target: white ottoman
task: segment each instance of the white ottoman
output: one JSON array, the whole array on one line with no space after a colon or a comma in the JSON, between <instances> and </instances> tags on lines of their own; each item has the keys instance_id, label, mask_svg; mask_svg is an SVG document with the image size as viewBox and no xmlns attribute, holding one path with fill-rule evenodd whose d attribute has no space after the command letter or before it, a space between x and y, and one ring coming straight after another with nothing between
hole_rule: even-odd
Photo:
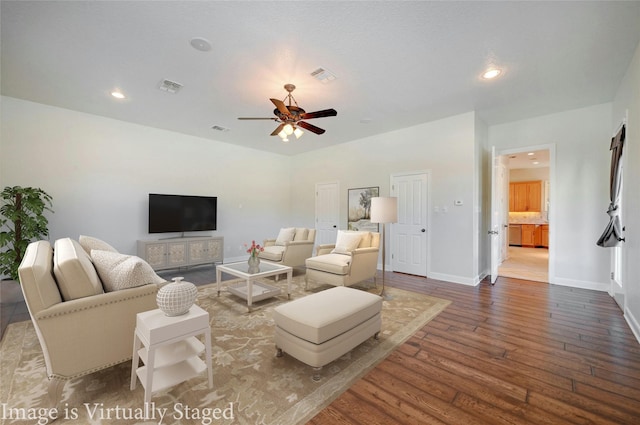
<instances>
[{"instance_id":1,"label":"white ottoman","mask_svg":"<svg viewBox=\"0 0 640 425\"><path fill-rule=\"evenodd\" d=\"M361 290L341 286L310 295L279 306L274 309L274 318L276 326L275 341L278 356L282 356L283 351L306 364L316 368L320 368L345 354L372 336L377 337L381 327L381 314L382 300L380 296L368 293Z\"/></svg>"}]
</instances>

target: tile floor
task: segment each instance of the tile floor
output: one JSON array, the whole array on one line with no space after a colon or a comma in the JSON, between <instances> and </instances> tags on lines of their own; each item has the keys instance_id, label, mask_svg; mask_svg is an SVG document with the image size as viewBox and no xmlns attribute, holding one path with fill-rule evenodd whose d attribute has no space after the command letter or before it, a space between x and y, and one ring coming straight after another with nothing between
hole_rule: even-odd
<instances>
[{"instance_id":1,"label":"tile floor","mask_svg":"<svg viewBox=\"0 0 640 425\"><path fill-rule=\"evenodd\" d=\"M542 282L548 282L548 262L549 254L547 249L541 248L530 248L509 246L508 255L508 259L504 261L497 271L499 276L523 279Z\"/></svg>"}]
</instances>

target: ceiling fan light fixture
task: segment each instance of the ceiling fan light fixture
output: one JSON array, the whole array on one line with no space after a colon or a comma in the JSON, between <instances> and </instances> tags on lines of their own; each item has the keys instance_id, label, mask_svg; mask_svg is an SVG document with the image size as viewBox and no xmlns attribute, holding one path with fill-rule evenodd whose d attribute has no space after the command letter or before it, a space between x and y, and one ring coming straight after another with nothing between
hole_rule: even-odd
<instances>
[{"instance_id":1,"label":"ceiling fan light fixture","mask_svg":"<svg viewBox=\"0 0 640 425\"><path fill-rule=\"evenodd\" d=\"M287 138L287 135L285 131L283 130L281 130L278 134L278 136L282 138L283 140Z\"/></svg>"},{"instance_id":2,"label":"ceiling fan light fixture","mask_svg":"<svg viewBox=\"0 0 640 425\"><path fill-rule=\"evenodd\" d=\"M293 134L294 130L293 126L290 124L286 124L283 129L283 130L287 136Z\"/></svg>"},{"instance_id":3,"label":"ceiling fan light fixture","mask_svg":"<svg viewBox=\"0 0 640 425\"><path fill-rule=\"evenodd\" d=\"M299 139L304 133L301 129L297 128L296 127L293 133L296 137L296 139Z\"/></svg>"}]
</instances>

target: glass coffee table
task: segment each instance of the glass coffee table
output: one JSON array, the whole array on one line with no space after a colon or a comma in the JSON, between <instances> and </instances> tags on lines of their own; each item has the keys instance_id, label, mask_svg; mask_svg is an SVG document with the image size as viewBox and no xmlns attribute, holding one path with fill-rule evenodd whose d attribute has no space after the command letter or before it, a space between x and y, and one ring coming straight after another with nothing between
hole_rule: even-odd
<instances>
[{"instance_id":1,"label":"glass coffee table","mask_svg":"<svg viewBox=\"0 0 640 425\"><path fill-rule=\"evenodd\" d=\"M227 284L227 290L233 294L247 301L248 309L250 313L253 302L262 300L277 296L281 293L281 289L263 282L256 281L261 278L280 275L286 273L287 277L287 294L289 298L291 292L292 268L287 266L269 262L261 261L257 272L250 273L248 264L245 260L244 262L230 263L222 265L216 265L216 278L218 297L221 291L222 275L223 272L238 278L231 281Z\"/></svg>"}]
</instances>

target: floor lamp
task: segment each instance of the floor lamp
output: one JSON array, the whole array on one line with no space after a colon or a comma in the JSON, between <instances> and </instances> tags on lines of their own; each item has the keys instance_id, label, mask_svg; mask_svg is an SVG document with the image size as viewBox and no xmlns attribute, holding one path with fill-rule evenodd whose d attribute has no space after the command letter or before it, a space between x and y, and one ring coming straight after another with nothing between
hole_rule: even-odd
<instances>
[{"instance_id":1,"label":"floor lamp","mask_svg":"<svg viewBox=\"0 0 640 425\"><path fill-rule=\"evenodd\" d=\"M378 223L382 224L382 285L382 290L380 295L383 295L385 290L385 263L386 265L385 248L386 244L385 237L385 229L386 223L397 223L397 197L373 197L371 200L371 204L370 221L373 223Z\"/></svg>"}]
</instances>

